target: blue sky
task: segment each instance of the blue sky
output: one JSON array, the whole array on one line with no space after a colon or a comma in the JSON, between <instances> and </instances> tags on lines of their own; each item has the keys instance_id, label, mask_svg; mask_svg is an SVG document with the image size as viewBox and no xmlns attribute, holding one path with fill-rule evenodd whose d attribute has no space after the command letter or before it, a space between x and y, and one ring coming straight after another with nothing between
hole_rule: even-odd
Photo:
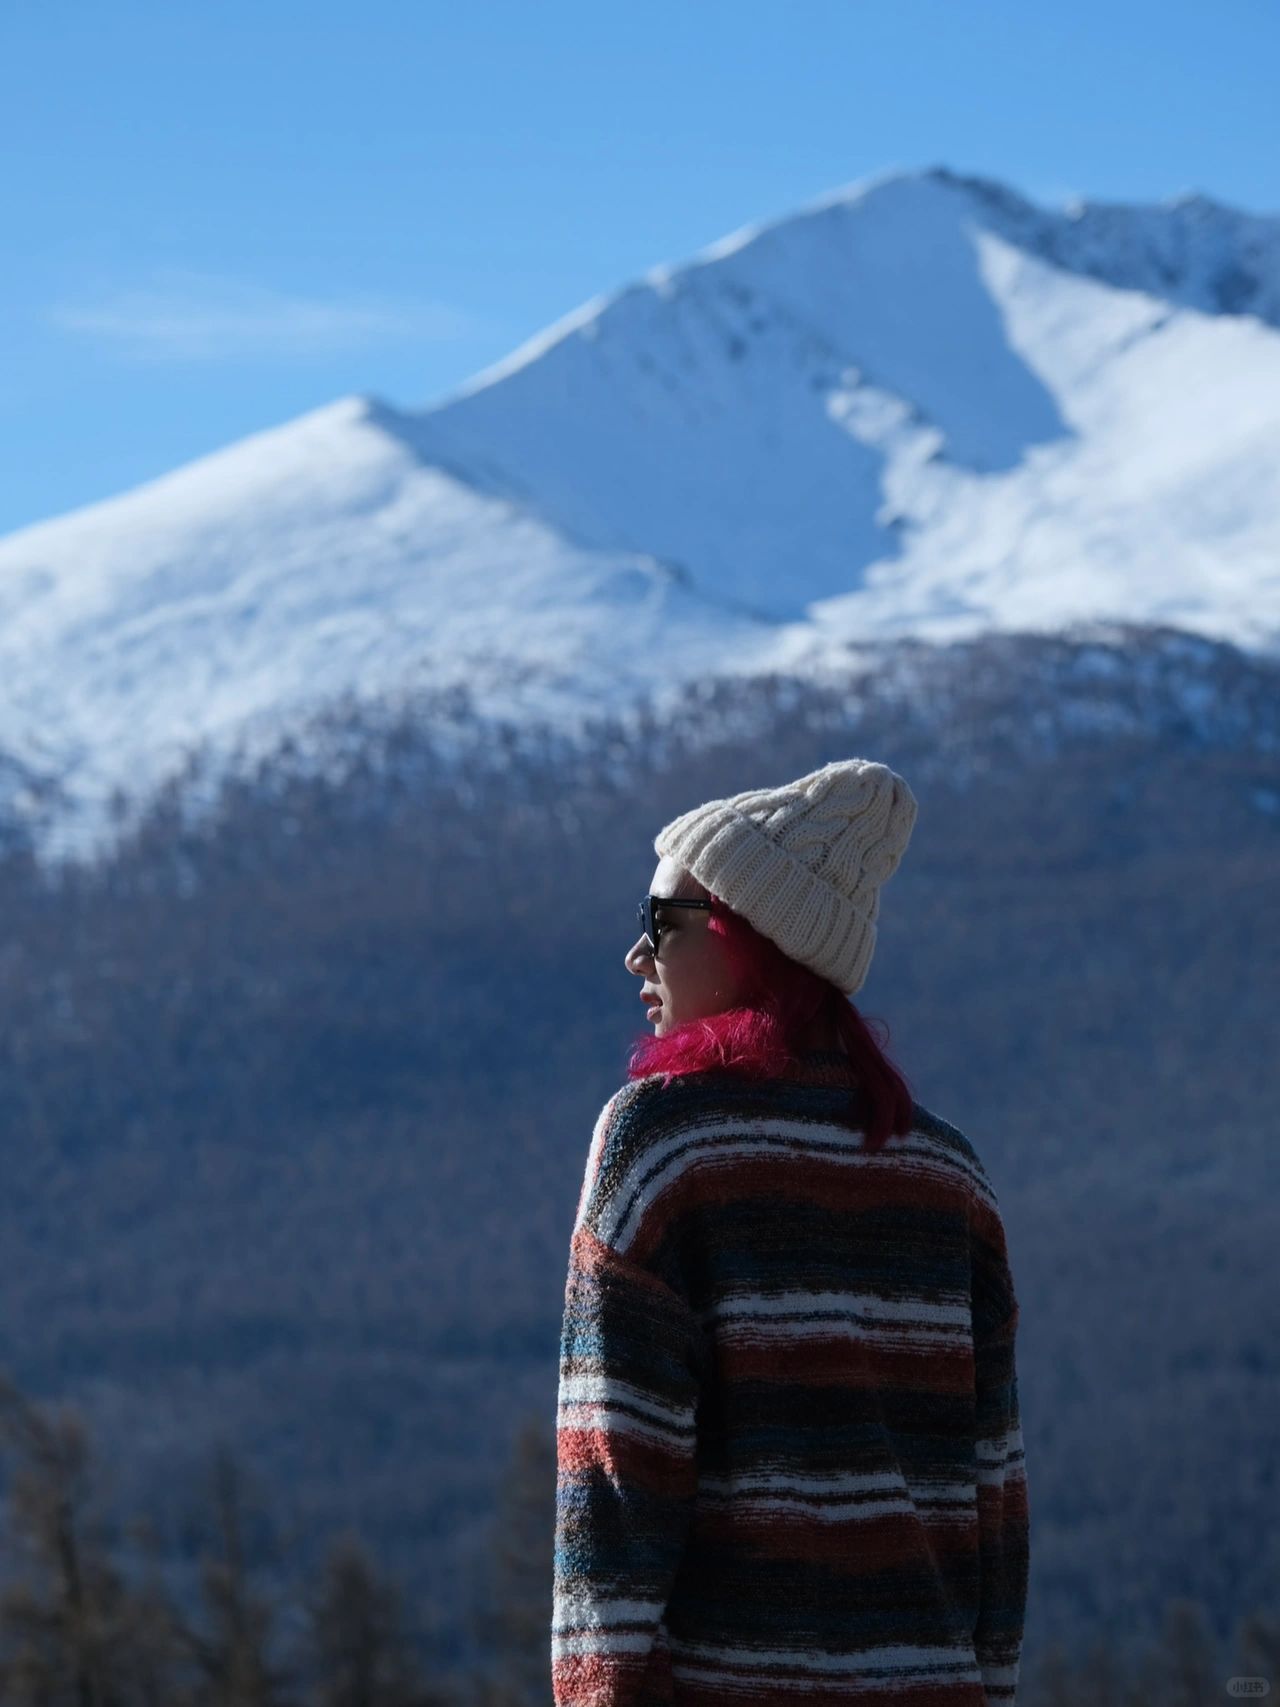
<instances>
[{"instance_id":1,"label":"blue sky","mask_svg":"<svg viewBox=\"0 0 1280 1707\"><path fill-rule=\"evenodd\" d=\"M1275 118L1280 19L1278 0L1109 0L862 0L655 0L629 7L528 0L349 4L219 0L217 4L10 0L1 8L0 205L0 532L112 495L231 441L349 392L375 393L404 408L427 404L588 298L869 174L938 164L1000 178L1037 200L1155 201L1192 188L1254 211L1280 213L1280 125Z\"/></svg>"}]
</instances>

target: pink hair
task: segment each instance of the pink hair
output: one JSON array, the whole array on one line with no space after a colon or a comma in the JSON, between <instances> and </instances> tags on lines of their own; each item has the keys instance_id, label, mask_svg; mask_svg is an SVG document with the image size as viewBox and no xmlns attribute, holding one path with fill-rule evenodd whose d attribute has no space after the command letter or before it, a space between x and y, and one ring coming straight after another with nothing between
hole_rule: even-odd
<instances>
[{"instance_id":1,"label":"pink hair","mask_svg":"<svg viewBox=\"0 0 1280 1707\"><path fill-rule=\"evenodd\" d=\"M717 897L713 896L707 928L723 938L727 956L744 989L742 1005L677 1025L665 1036L648 1035L637 1040L628 1059L627 1078L659 1073L670 1077L711 1070L737 1072L750 1079L782 1076L801 1052L800 1040L814 1021L826 1018L845 1047L856 1087L850 1114L853 1125L866 1119L866 1148L879 1151L891 1134L904 1134L912 1127L913 1099L908 1084L851 1000L833 983L794 960Z\"/></svg>"}]
</instances>

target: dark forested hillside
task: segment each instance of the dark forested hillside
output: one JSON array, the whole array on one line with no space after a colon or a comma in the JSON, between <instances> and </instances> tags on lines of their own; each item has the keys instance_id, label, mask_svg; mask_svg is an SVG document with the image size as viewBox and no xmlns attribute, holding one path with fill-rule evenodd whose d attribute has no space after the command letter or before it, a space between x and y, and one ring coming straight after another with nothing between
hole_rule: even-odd
<instances>
[{"instance_id":1,"label":"dark forested hillside","mask_svg":"<svg viewBox=\"0 0 1280 1707\"><path fill-rule=\"evenodd\" d=\"M0 868L0 1105L7 1169L0 1209L0 1364L35 1395L82 1400L125 1497L177 1536L188 1487L215 1438L234 1445L273 1489L305 1542L354 1523L417 1600L460 1611L476 1591L498 1479L525 1418L554 1419L556 1346L570 1226L592 1120L645 1026L624 960L661 823L692 804L860 752L901 769L921 802L914 843L884 895L878 956L859 1008L883 1018L918 1099L964 1128L987 1162L1004 1208L1023 1312L1020 1377L1034 1520L1030 1647L1095 1629L1148 1631L1169 1594L1200 1598L1223 1630L1238 1609L1274 1598L1277 1344L1276 1000L1280 942L1280 667L1168 630L1117 631L851 653L848 679L709 682L569 742L533 727L482 725L457 694L394 720L344 705L253 773L217 783L194 764L100 865L43 872L15 845Z\"/></svg>"}]
</instances>

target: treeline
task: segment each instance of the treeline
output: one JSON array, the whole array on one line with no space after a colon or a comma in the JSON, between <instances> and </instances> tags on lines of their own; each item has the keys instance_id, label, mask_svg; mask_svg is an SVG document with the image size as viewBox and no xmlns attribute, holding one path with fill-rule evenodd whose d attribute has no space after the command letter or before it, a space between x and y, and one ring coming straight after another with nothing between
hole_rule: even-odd
<instances>
[{"instance_id":1,"label":"treeline","mask_svg":"<svg viewBox=\"0 0 1280 1707\"><path fill-rule=\"evenodd\" d=\"M1080 1653L1070 1654L1059 1644L1050 1644L1040 1656L1025 1656L1018 1696L1019 1707L1218 1707L1224 1700L1264 1698L1280 1681L1280 1616L1259 1610L1241 1616L1227 1645L1214 1640L1204 1609L1193 1599L1180 1597L1168 1601L1162 1632L1156 1641L1136 1645L1136 1652L1125 1654L1113 1638L1096 1638Z\"/></svg>"},{"instance_id":2,"label":"treeline","mask_svg":"<svg viewBox=\"0 0 1280 1707\"><path fill-rule=\"evenodd\" d=\"M8 1375L0 1374L0 1482L7 1498L0 1552L0 1697L5 1707L516 1707L550 1700L550 1546L548 1483L554 1500L554 1446L533 1426L519 1434L495 1521L488 1597L473 1612L483 1662L459 1677L424 1659L420 1616L408 1617L402 1590L380 1569L366 1540L350 1528L332 1538L314 1581L298 1577L275 1529L263 1490L230 1447L222 1446L210 1457L203 1504L190 1510L182 1546L198 1560L194 1591L184 1596L173 1591L173 1550L148 1519L130 1521L104 1515L102 1473L84 1416L75 1406L44 1406L27 1397Z\"/></svg>"},{"instance_id":3,"label":"treeline","mask_svg":"<svg viewBox=\"0 0 1280 1707\"><path fill-rule=\"evenodd\" d=\"M8 1707L550 1707L551 1564L555 1487L555 1437L535 1419L518 1431L495 1514L487 1599L474 1613L482 1661L464 1674L428 1674L404 1616L403 1594L352 1530L333 1538L316 1581L266 1589L257 1581L251 1537L266 1516L261 1491L229 1448L219 1449L210 1465L198 1544L198 1585L190 1607L171 1594L149 1524L126 1525L134 1560L126 1569L112 1550L121 1533L103 1520L98 1505L98 1471L84 1419L74 1407L39 1406L0 1374L0 1458L7 1494L0 1601L0 1700ZM1239 1619L1225 1658L1198 1603L1181 1597L1170 1602L1160 1639L1134 1653L1122 1653L1112 1638L1099 1637L1075 1655L1053 1642L1040 1656L1024 1650L1019 1700L1027 1707L1213 1707L1225 1697L1257 1697L1280 1676L1280 1618L1256 1610Z\"/></svg>"}]
</instances>

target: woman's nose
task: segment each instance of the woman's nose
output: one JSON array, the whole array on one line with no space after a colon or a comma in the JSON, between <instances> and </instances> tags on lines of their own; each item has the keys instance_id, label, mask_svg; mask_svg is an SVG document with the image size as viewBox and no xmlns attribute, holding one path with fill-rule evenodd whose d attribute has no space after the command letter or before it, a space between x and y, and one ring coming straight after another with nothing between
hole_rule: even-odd
<instances>
[{"instance_id":1,"label":"woman's nose","mask_svg":"<svg viewBox=\"0 0 1280 1707\"><path fill-rule=\"evenodd\" d=\"M638 970L638 966L633 966L633 961L638 962L652 957L652 951L649 946L648 940L645 936L641 935L627 952L624 962L629 970Z\"/></svg>"}]
</instances>

